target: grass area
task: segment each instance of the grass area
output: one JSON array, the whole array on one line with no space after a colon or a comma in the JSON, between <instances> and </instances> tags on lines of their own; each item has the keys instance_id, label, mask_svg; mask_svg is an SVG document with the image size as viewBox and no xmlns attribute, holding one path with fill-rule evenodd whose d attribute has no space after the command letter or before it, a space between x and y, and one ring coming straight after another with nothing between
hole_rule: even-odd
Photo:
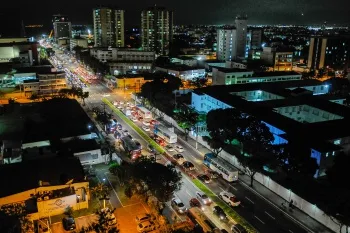
<instances>
[{"instance_id":1,"label":"grass area","mask_svg":"<svg viewBox=\"0 0 350 233\"><path fill-rule=\"evenodd\" d=\"M246 228L246 230L250 233L257 233L258 231L252 226L243 218L235 211L230 207L227 205L218 197L208 188L201 182L197 179L196 179L192 181L196 186L210 198L219 206L224 210L226 214L233 218L233 220L241 225Z\"/></svg>"},{"instance_id":2,"label":"grass area","mask_svg":"<svg viewBox=\"0 0 350 233\"><path fill-rule=\"evenodd\" d=\"M166 151L160 146L152 139L131 120L121 112L121 111L114 107L114 105L109 101L105 98L103 98L102 101L108 105L118 116L122 119L131 127L137 132L138 132L141 137L143 138L150 144L160 153L164 153Z\"/></svg>"}]
</instances>

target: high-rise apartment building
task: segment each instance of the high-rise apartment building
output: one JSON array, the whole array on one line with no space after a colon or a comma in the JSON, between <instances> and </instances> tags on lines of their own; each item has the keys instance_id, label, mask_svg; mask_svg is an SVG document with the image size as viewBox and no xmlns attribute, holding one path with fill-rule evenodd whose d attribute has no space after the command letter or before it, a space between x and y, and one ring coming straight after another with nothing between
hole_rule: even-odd
<instances>
[{"instance_id":1,"label":"high-rise apartment building","mask_svg":"<svg viewBox=\"0 0 350 233\"><path fill-rule=\"evenodd\" d=\"M236 46L237 52L236 56L239 58L244 58L246 55L246 49L247 31L247 17L245 16L237 16L235 20L236 34Z\"/></svg>"},{"instance_id":2,"label":"high-rise apartment building","mask_svg":"<svg viewBox=\"0 0 350 233\"><path fill-rule=\"evenodd\" d=\"M71 23L66 15L62 15L58 14L57 15L53 15L52 23L53 23L54 36L55 40L56 40L60 38L71 38Z\"/></svg>"},{"instance_id":3,"label":"high-rise apartment building","mask_svg":"<svg viewBox=\"0 0 350 233\"><path fill-rule=\"evenodd\" d=\"M142 48L147 51L155 51L156 54L161 55L168 54L169 50L169 45L172 40L173 34L173 12L159 7L155 6L145 10L143 10L141 14L141 34Z\"/></svg>"},{"instance_id":4,"label":"high-rise apartment building","mask_svg":"<svg viewBox=\"0 0 350 233\"><path fill-rule=\"evenodd\" d=\"M110 8L108 7L93 8L94 37L95 43L95 47L124 47L124 10Z\"/></svg>"},{"instance_id":5,"label":"high-rise apartment building","mask_svg":"<svg viewBox=\"0 0 350 233\"><path fill-rule=\"evenodd\" d=\"M314 36L310 38L309 52L307 65L310 70L316 70L321 69L325 67L334 69L339 70L343 70L348 68L350 64L350 36Z\"/></svg>"},{"instance_id":6,"label":"high-rise apartment building","mask_svg":"<svg viewBox=\"0 0 350 233\"><path fill-rule=\"evenodd\" d=\"M235 20L235 27L229 28L218 29L217 34L217 59L222 60L228 61L246 57L246 52L247 30L247 17L243 17L237 16Z\"/></svg>"}]
</instances>

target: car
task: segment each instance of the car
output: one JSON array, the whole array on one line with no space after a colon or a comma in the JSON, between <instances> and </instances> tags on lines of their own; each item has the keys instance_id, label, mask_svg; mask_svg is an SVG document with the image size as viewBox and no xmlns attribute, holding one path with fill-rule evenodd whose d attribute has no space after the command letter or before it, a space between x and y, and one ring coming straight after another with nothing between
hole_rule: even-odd
<instances>
[{"instance_id":1,"label":"car","mask_svg":"<svg viewBox=\"0 0 350 233\"><path fill-rule=\"evenodd\" d=\"M202 208L202 206L200 202L197 198L193 198L191 199L190 199L189 203L191 207L195 207Z\"/></svg>"},{"instance_id":2,"label":"car","mask_svg":"<svg viewBox=\"0 0 350 233\"><path fill-rule=\"evenodd\" d=\"M182 214L186 213L187 209L183 203L179 198L173 198L171 202L171 206L175 209L175 211L181 214Z\"/></svg>"},{"instance_id":3,"label":"car","mask_svg":"<svg viewBox=\"0 0 350 233\"><path fill-rule=\"evenodd\" d=\"M117 124L117 128L118 130L122 130L122 125L121 124Z\"/></svg>"},{"instance_id":4,"label":"car","mask_svg":"<svg viewBox=\"0 0 350 233\"><path fill-rule=\"evenodd\" d=\"M116 124L119 122L114 118L112 118L112 121Z\"/></svg>"},{"instance_id":5,"label":"car","mask_svg":"<svg viewBox=\"0 0 350 233\"><path fill-rule=\"evenodd\" d=\"M177 154L173 155L173 157L179 165L182 165L185 161L185 160L182 154Z\"/></svg>"},{"instance_id":6,"label":"car","mask_svg":"<svg viewBox=\"0 0 350 233\"><path fill-rule=\"evenodd\" d=\"M142 148L142 146L140 142L134 139L134 141L137 147L141 150Z\"/></svg>"},{"instance_id":7,"label":"car","mask_svg":"<svg viewBox=\"0 0 350 233\"><path fill-rule=\"evenodd\" d=\"M157 124L158 122L155 120L150 120L150 124L153 125Z\"/></svg>"},{"instance_id":8,"label":"car","mask_svg":"<svg viewBox=\"0 0 350 233\"><path fill-rule=\"evenodd\" d=\"M149 221L145 221L143 222L142 222L138 224L137 225L137 231L140 232L145 233L143 232L148 232L152 231L156 229L156 227L154 223L155 222Z\"/></svg>"},{"instance_id":9,"label":"car","mask_svg":"<svg viewBox=\"0 0 350 233\"><path fill-rule=\"evenodd\" d=\"M148 151L152 153L155 153L156 151L154 147L150 144L148 144L147 147Z\"/></svg>"},{"instance_id":10,"label":"car","mask_svg":"<svg viewBox=\"0 0 350 233\"><path fill-rule=\"evenodd\" d=\"M142 126L142 129L145 131L150 131L150 128L147 126Z\"/></svg>"},{"instance_id":11,"label":"car","mask_svg":"<svg viewBox=\"0 0 350 233\"><path fill-rule=\"evenodd\" d=\"M220 218L221 221L225 221L228 220L227 216L223 209L219 206L214 206L213 209L213 214Z\"/></svg>"},{"instance_id":12,"label":"car","mask_svg":"<svg viewBox=\"0 0 350 233\"><path fill-rule=\"evenodd\" d=\"M128 136L129 134L128 129L127 131L126 129L122 131L122 135L124 136Z\"/></svg>"},{"instance_id":13,"label":"car","mask_svg":"<svg viewBox=\"0 0 350 233\"><path fill-rule=\"evenodd\" d=\"M38 227L38 233L49 233L50 231L49 225L50 226L48 219L44 219L46 218L42 219L39 219L37 223Z\"/></svg>"},{"instance_id":14,"label":"car","mask_svg":"<svg viewBox=\"0 0 350 233\"><path fill-rule=\"evenodd\" d=\"M134 139L132 137L129 133L126 137L130 138L132 140Z\"/></svg>"},{"instance_id":15,"label":"car","mask_svg":"<svg viewBox=\"0 0 350 233\"><path fill-rule=\"evenodd\" d=\"M202 192L197 191L196 193L196 197L205 204L208 205L209 205L213 202L212 201L207 195Z\"/></svg>"},{"instance_id":16,"label":"car","mask_svg":"<svg viewBox=\"0 0 350 233\"><path fill-rule=\"evenodd\" d=\"M197 178L201 181L205 183L210 183L211 181L210 177L208 175L202 174L200 175L198 175Z\"/></svg>"},{"instance_id":17,"label":"car","mask_svg":"<svg viewBox=\"0 0 350 233\"><path fill-rule=\"evenodd\" d=\"M182 146L178 145L176 145L175 148L176 151L180 153L184 152L184 148Z\"/></svg>"},{"instance_id":18,"label":"car","mask_svg":"<svg viewBox=\"0 0 350 233\"><path fill-rule=\"evenodd\" d=\"M63 218L62 221L63 228L67 231L75 230L76 228L76 226L74 218L71 216L67 216Z\"/></svg>"},{"instance_id":19,"label":"car","mask_svg":"<svg viewBox=\"0 0 350 233\"><path fill-rule=\"evenodd\" d=\"M131 119L133 122L137 122L139 120L135 117L131 117Z\"/></svg>"},{"instance_id":20,"label":"car","mask_svg":"<svg viewBox=\"0 0 350 233\"><path fill-rule=\"evenodd\" d=\"M150 214L146 213L142 214L140 214L135 217L136 224L137 223L142 223L142 222L155 220L155 217Z\"/></svg>"},{"instance_id":21,"label":"car","mask_svg":"<svg viewBox=\"0 0 350 233\"><path fill-rule=\"evenodd\" d=\"M150 126L150 123L147 121L143 121L142 124L146 126Z\"/></svg>"},{"instance_id":22,"label":"car","mask_svg":"<svg viewBox=\"0 0 350 233\"><path fill-rule=\"evenodd\" d=\"M174 151L173 145L172 147L169 143L168 145L166 145L165 149L170 152Z\"/></svg>"},{"instance_id":23,"label":"car","mask_svg":"<svg viewBox=\"0 0 350 233\"><path fill-rule=\"evenodd\" d=\"M182 164L182 166L186 169L190 170L194 170L195 168L193 164L194 163L192 163L189 161L184 161Z\"/></svg>"},{"instance_id":24,"label":"car","mask_svg":"<svg viewBox=\"0 0 350 233\"><path fill-rule=\"evenodd\" d=\"M242 225L238 224L235 224L237 225L233 225L231 228L231 231L234 233L247 233L247 231Z\"/></svg>"},{"instance_id":25,"label":"car","mask_svg":"<svg viewBox=\"0 0 350 233\"><path fill-rule=\"evenodd\" d=\"M219 193L219 197L230 206L239 206L241 202L238 200L237 199L235 195L229 192L223 191Z\"/></svg>"},{"instance_id":26,"label":"car","mask_svg":"<svg viewBox=\"0 0 350 233\"><path fill-rule=\"evenodd\" d=\"M220 175L216 172L211 170L207 170L206 173L206 175L210 177L211 179L215 179L219 177Z\"/></svg>"},{"instance_id":27,"label":"car","mask_svg":"<svg viewBox=\"0 0 350 233\"><path fill-rule=\"evenodd\" d=\"M116 108L121 109L123 108L123 105L120 105Z\"/></svg>"}]
</instances>

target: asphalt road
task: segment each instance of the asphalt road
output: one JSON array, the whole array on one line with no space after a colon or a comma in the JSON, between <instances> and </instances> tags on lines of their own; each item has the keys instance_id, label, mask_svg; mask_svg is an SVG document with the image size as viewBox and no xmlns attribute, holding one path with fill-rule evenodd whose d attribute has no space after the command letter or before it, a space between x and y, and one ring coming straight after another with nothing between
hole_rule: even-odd
<instances>
[{"instance_id":1,"label":"asphalt road","mask_svg":"<svg viewBox=\"0 0 350 233\"><path fill-rule=\"evenodd\" d=\"M233 192L241 202L241 207L235 208L236 211L256 228L259 232L264 233L278 232L301 233L308 232L297 223L287 217L281 210L276 208L254 193L245 185L238 182L231 184L223 180L219 179L215 182L213 182L207 185L213 192L217 194L223 190ZM115 95L107 88L101 84L95 84L86 89L90 92L90 96L86 101L87 107L91 107L98 106L103 109L101 98L108 93L110 101L119 100L124 101L124 97ZM202 162L202 155L196 150L180 139L178 142L186 150L183 154L186 160L191 161L195 166L198 173L204 172L204 166ZM194 197L195 192L193 184L184 178L182 189L176 194L187 206L191 195ZM147 145L145 141L130 127L124 123L122 124L124 128L128 129L133 138L137 139L145 149ZM111 191L111 197L110 202L115 207L120 207L121 205L116 196ZM102 181L105 176L104 171L98 171L98 176ZM114 117L119 121L123 122L118 116L113 113ZM107 112L112 112L106 105Z\"/></svg>"}]
</instances>

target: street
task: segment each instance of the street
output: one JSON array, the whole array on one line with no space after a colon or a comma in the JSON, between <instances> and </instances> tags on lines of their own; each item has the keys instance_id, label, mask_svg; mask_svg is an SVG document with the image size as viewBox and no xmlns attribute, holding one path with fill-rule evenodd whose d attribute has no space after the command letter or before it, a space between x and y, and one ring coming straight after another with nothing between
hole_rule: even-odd
<instances>
[{"instance_id":1,"label":"street","mask_svg":"<svg viewBox=\"0 0 350 233\"><path fill-rule=\"evenodd\" d=\"M289 217L285 212L270 203L255 193L252 189L242 182L229 183L222 179L218 178L205 186L209 187L216 195L222 191L228 191L234 194L241 202L240 206L233 209L251 224L255 228L262 233L281 232L300 233L309 232L309 231ZM126 96L121 95L113 92L99 81L95 80L93 84L84 87L84 91L89 91L90 95L86 102L85 110L95 107L103 109L102 100L104 97L113 103L115 101L125 101ZM203 165L203 154L210 151L202 147L200 152L178 136L178 144L185 148L183 154L186 160L194 164L196 169L194 175L203 174L207 168ZM100 182L104 182L112 188L109 201L113 207L120 208L124 206L114 188L115 186L110 179L107 167L97 169L97 176ZM194 197L196 192L199 190L183 172L182 189L175 194L189 209L189 200ZM127 129L132 137L140 142L143 148L147 148L147 142L135 131L106 105L106 111L112 114L114 118L123 125L123 129ZM227 224L222 224L212 213L211 207L206 207L205 212L220 229L228 229L231 227ZM185 217L175 214L168 202L167 209L163 211L170 219L177 215L181 220ZM79 64L67 64L68 69L75 69ZM168 159L162 156L159 162L164 164ZM331 232L320 228L320 233L325 232ZM138 126L142 123L137 122ZM63 56L61 59L65 59Z\"/></svg>"}]
</instances>

